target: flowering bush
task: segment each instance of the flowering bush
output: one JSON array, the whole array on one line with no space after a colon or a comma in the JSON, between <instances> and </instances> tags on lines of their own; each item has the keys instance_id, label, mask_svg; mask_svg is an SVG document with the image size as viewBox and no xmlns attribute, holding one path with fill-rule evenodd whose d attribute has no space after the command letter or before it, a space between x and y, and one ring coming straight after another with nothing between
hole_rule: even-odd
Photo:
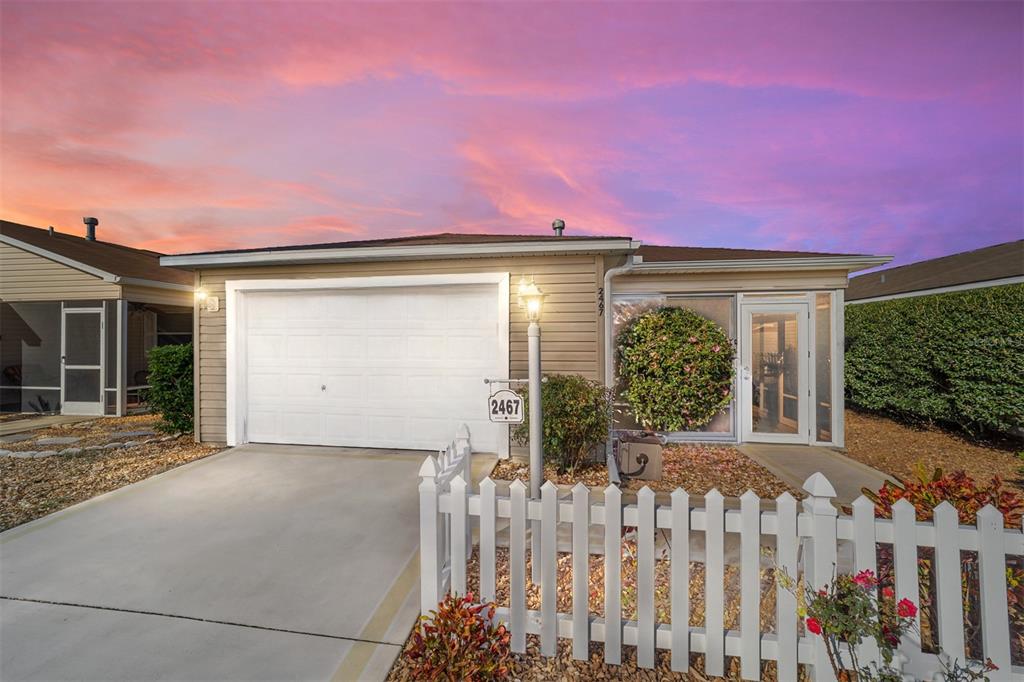
<instances>
[{"instance_id":1,"label":"flowering bush","mask_svg":"<svg viewBox=\"0 0 1024 682\"><path fill-rule=\"evenodd\" d=\"M898 670L893 668L895 653L901 637L915 628L916 604L907 598L896 601L891 587L879 590L878 579L872 571L866 570L854 575L839 575L829 584L817 591L808 589L798 596L802 603L798 611L808 632L824 638L829 661L838 680L851 680L843 660L848 660L856 673L858 682L898 680L902 679ZM883 666L860 665L857 655L858 645L867 639L874 639L882 658ZM794 590L794 580L782 572L778 578L784 586Z\"/></svg>"},{"instance_id":2,"label":"flowering bush","mask_svg":"<svg viewBox=\"0 0 1024 682\"><path fill-rule=\"evenodd\" d=\"M642 313L625 324L617 338L618 375L623 383L623 394L637 420L646 428L662 431L690 431L705 425L721 410L728 405L732 397L734 348L726 332L717 324L688 309L672 307L661 307Z\"/></svg>"},{"instance_id":3,"label":"flowering bush","mask_svg":"<svg viewBox=\"0 0 1024 682\"><path fill-rule=\"evenodd\" d=\"M412 668L411 677L417 680L490 680L506 678L509 673L510 635L505 626L494 622L495 604L474 604L472 593L461 597L448 595L429 616L421 616L421 621L404 653Z\"/></svg>"}]
</instances>

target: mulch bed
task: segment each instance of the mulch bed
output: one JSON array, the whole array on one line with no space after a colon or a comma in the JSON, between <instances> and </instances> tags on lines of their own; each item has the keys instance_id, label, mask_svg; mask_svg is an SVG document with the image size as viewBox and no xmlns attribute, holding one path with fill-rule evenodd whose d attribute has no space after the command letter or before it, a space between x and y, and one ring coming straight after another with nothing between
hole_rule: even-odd
<instances>
[{"instance_id":1,"label":"mulch bed","mask_svg":"<svg viewBox=\"0 0 1024 682\"><path fill-rule=\"evenodd\" d=\"M541 657L539 638L531 635L527 637L527 654L513 654L512 680L619 680L689 680L693 682L715 679L703 674L703 655L691 655L691 671L686 674L670 671L670 652L657 650L656 669L642 669L636 665L636 647L622 646L622 666L605 665L602 643L592 642L588 661L577 661L572 658L571 640L559 640L557 655L551 658ZM636 561L630 551L636 545L624 542L622 567L622 614L625 619L636 619ZM655 619L670 624L670 561L657 561L655 568ZM739 567L727 565L725 579L725 607L724 621L726 629L738 628L740 605ZM692 562L689 589L691 607L690 626L703 626L704 577L702 564ZM558 560L558 612L572 613L572 571L570 554L560 554ZM775 583L772 571L762 569L761 622L763 631L772 632L775 619ZM603 557L591 556L589 612L598 616L603 615ZM496 604L507 607L509 603L508 550L499 547L496 551ZM467 590L477 595L479 580L478 549L475 549L467 568ZM414 680L405 658L400 654L387 679L393 682ZM540 589L530 581L529 558L527 558L527 609L540 609ZM740 679L739 659L726 658L727 679ZM762 679L770 682L776 679L774 662L762 662Z\"/></svg>"},{"instance_id":2,"label":"mulch bed","mask_svg":"<svg viewBox=\"0 0 1024 682\"><path fill-rule=\"evenodd\" d=\"M676 444L666 446L663 451L663 477L661 481L629 480L622 489L636 492L646 485L655 491L670 492L680 487L692 495L702 496L714 488L727 497L738 497L750 489L763 498L774 498L786 491L799 498L803 494L791 488L771 473L751 460L734 447L703 444ZM602 464L578 469L572 474L559 475L552 465L545 466L545 478L559 484L572 485L579 481L589 486L607 487L608 483L606 466ZM518 459L500 460L490 476L497 480L513 480L517 478L529 483L529 463Z\"/></svg>"},{"instance_id":3,"label":"mulch bed","mask_svg":"<svg viewBox=\"0 0 1024 682\"><path fill-rule=\"evenodd\" d=\"M884 417L847 409L846 414L846 455L889 474L904 478L914 478L919 467L930 473L937 467L948 473L960 469L979 481L987 481L993 476L1000 476L1007 488L1024 491L1024 475L1019 471L1024 465L1024 459L1018 458L1016 453L1024 451L1024 442L989 442L977 440L934 426L912 426Z\"/></svg>"},{"instance_id":4,"label":"mulch bed","mask_svg":"<svg viewBox=\"0 0 1024 682\"><path fill-rule=\"evenodd\" d=\"M76 455L58 455L42 458L0 457L0 530L5 530L101 494L141 480L188 462L216 453L223 448L195 443L190 434L170 441L158 442L122 449L84 452Z\"/></svg>"},{"instance_id":5,"label":"mulch bed","mask_svg":"<svg viewBox=\"0 0 1024 682\"><path fill-rule=\"evenodd\" d=\"M146 431L154 431L161 435L156 429L161 419L156 415L144 414L121 417L85 418L79 422L63 424L28 432L32 439L10 443L0 442L0 449L18 452L22 451L61 450L68 448L81 448L94 445L104 445L111 442L146 439L152 436L118 436L115 432ZM50 437L76 437L80 439L74 443L66 445L39 445L38 440Z\"/></svg>"}]
</instances>

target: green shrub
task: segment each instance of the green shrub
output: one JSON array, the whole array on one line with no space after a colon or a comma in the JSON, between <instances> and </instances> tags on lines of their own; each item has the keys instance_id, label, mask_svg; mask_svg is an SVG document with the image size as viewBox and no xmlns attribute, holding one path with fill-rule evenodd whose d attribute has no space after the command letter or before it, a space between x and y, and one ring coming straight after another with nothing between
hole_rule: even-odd
<instances>
[{"instance_id":1,"label":"green shrub","mask_svg":"<svg viewBox=\"0 0 1024 682\"><path fill-rule=\"evenodd\" d=\"M166 432L191 432L193 428L194 405L193 350L192 344L180 344L155 347L149 351L149 370L148 379L150 388L147 394L147 401L153 409L161 414L162 421L159 427Z\"/></svg>"},{"instance_id":2,"label":"green shrub","mask_svg":"<svg viewBox=\"0 0 1024 682\"><path fill-rule=\"evenodd\" d=\"M510 670L510 634L505 626L495 622L495 604L474 604L473 594L462 597L448 595L429 616L421 616L419 625L414 631L404 654L411 667L411 675L413 680L494 680L507 678Z\"/></svg>"},{"instance_id":3,"label":"green shrub","mask_svg":"<svg viewBox=\"0 0 1024 682\"><path fill-rule=\"evenodd\" d=\"M970 432L987 431L1008 433L1024 424L1024 284L883 301L848 306L845 311L846 329L846 396L852 405L913 421L945 423Z\"/></svg>"},{"instance_id":4,"label":"green shrub","mask_svg":"<svg viewBox=\"0 0 1024 682\"><path fill-rule=\"evenodd\" d=\"M730 402L734 375L734 347L726 332L717 324L686 308L662 307L641 314L629 321L618 335L616 346L618 372L623 388L623 394L636 418L644 427L660 431L690 431L705 425Z\"/></svg>"},{"instance_id":5,"label":"green shrub","mask_svg":"<svg viewBox=\"0 0 1024 682\"><path fill-rule=\"evenodd\" d=\"M549 375L542 385L541 398L543 413L543 446L545 461L555 463L559 474L573 470L585 461L593 447L606 441L610 427L611 394L602 383L576 375ZM526 420L514 428L513 436L521 445L529 442L529 408L527 391L523 391Z\"/></svg>"}]
</instances>

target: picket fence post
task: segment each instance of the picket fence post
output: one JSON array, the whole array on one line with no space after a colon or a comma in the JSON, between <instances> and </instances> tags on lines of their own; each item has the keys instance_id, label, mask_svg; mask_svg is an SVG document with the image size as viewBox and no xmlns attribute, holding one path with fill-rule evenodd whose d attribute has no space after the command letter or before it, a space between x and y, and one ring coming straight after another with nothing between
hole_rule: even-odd
<instances>
[{"instance_id":1,"label":"picket fence post","mask_svg":"<svg viewBox=\"0 0 1024 682\"><path fill-rule=\"evenodd\" d=\"M420 519L421 613L425 615L436 609L440 598L440 576L443 559L440 552L441 548L442 527L438 506L438 495L436 483L436 476L438 472L437 462L433 456L428 456L420 468L419 474L421 481L418 487L420 502Z\"/></svg>"},{"instance_id":2,"label":"picket fence post","mask_svg":"<svg viewBox=\"0 0 1024 682\"><path fill-rule=\"evenodd\" d=\"M838 513L831 500L837 495L834 488L822 473L816 472L805 481L803 488L809 495L803 501L804 512L809 516L811 536L805 541L804 564L804 573L808 588L815 591L826 586L833 579L837 556L837 525ZM810 669L812 678L816 682L835 682L835 675L829 661L824 639L820 636L813 636L814 662Z\"/></svg>"}]
</instances>

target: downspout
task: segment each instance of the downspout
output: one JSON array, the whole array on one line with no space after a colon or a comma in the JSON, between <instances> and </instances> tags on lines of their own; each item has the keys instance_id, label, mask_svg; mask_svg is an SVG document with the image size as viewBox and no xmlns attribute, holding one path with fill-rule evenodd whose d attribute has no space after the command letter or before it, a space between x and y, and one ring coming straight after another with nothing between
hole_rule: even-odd
<instances>
[{"instance_id":1,"label":"downspout","mask_svg":"<svg viewBox=\"0 0 1024 682\"><path fill-rule=\"evenodd\" d=\"M638 264L634 255L629 255L625 264L607 270L604 274L603 288L604 352L604 382L606 387L612 389L614 380L613 324L612 293L612 281L614 277L628 273L634 270ZM612 432L610 427L606 445L606 459L610 483L620 484L621 481L613 453Z\"/></svg>"}]
</instances>

